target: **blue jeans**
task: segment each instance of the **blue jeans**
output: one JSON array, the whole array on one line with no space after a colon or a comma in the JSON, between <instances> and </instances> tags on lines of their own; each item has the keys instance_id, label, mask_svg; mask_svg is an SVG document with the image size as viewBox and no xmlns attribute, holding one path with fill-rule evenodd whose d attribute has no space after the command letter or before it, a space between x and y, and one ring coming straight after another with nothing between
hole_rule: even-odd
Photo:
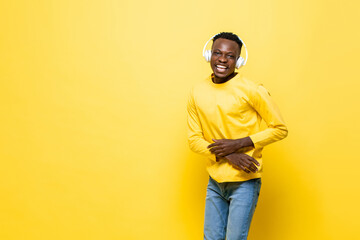
<instances>
[{"instance_id":1,"label":"blue jeans","mask_svg":"<svg viewBox=\"0 0 360 240\"><path fill-rule=\"evenodd\" d=\"M247 238L250 225L256 206L261 186L261 178L252 179L247 181L239 182L229 182L219 183L209 176L209 182L207 188L205 211L204 234L204 240L246 240Z\"/></svg>"}]
</instances>

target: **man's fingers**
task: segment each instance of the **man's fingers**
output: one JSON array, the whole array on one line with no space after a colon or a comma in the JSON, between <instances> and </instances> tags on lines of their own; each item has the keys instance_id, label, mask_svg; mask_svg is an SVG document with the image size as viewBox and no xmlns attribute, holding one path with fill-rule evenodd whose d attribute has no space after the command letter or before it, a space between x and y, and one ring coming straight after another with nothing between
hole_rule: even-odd
<instances>
[{"instance_id":1,"label":"man's fingers","mask_svg":"<svg viewBox=\"0 0 360 240\"><path fill-rule=\"evenodd\" d=\"M260 166L260 164L256 159L252 158L251 161L255 163L256 165Z\"/></svg>"},{"instance_id":2,"label":"man's fingers","mask_svg":"<svg viewBox=\"0 0 360 240\"><path fill-rule=\"evenodd\" d=\"M221 152L222 151L211 149L210 148L210 152L216 155L219 155Z\"/></svg>"},{"instance_id":3,"label":"man's fingers","mask_svg":"<svg viewBox=\"0 0 360 240\"><path fill-rule=\"evenodd\" d=\"M252 157L247 155L247 159L252 162L259 166L260 166L260 164L256 159Z\"/></svg>"},{"instance_id":4,"label":"man's fingers","mask_svg":"<svg viewBox=\"0 0 360 240\"><path fill-rule=\"evenodd\" d=\"M221 142L216 142L214 143L213 143L209 145L208 144L208 148L216 147L219 146L223 146Z\"/></svg>"},{"instance_id":5,"label":"man's fingers","mask_svg":"<svg viewBox=\"0 0 360 240\"><path fill-rule=\"evenodd\" d=\"M241 154L239 159L233 158L232 155L226 154L224 157L228 159L234 167L247 173L251 173L251 172L255 173L259 170L258 169L256 165L260 166L259 162L255 159L250 156L245 154ZM222 151L217 150L216 152L219 154L224 154L225 152L224 150ZM229 157L226 157L226 155L229 155ZM221 155L216 155L219 156Z\"/></svg>"},{"instance_id":6,"label":"man's fingers","mask_svg":"<svg viewBox=\"0 0 360 240\"><path fill-rule=\"evenodd\" d=\"M251 160L251 157L248 156L248 158L245 158L243 163L241 164L245 165L243 166L252 172L254 172L254 173L258 171L257 167L254 164Z\"/></svg>"},{"instance_id":7,"label":"man's fingers","mask_svg":"<svg viewBox=\"0 0 360 240\"><path fill-rule=\"evenodd\" d=\"M221 150L217 150L212 153L214 154L222 157L227 155L229 154L227 154Z\"/></svg>"},{"instance_id":8,"label":"man's fingers","mask_svg":"<svg viewBox=\"0 0 360 240\"><path fill-rule=\"evenodd\" d=\"M243 167L251 171L252 172L256 172L256 170L250 165L246 166Z\"/></svg>"},{"instance_id":9,"label":"man's fingers","mask_svg":"<svg viewBox=\"0 0 360 240\"><path fill-rule=\"evenodd\" d=\"M249 160L259 166L260 166L260 163L254 158L249 156Z\"/></svg>"},{"instance_id":10,"label":"man's fingers","mask_svg":"<svg viewBox=\"0 0 360 240\"><path fill-rule=\"evenodd\" d=\"M257 172L258 169L257 168L252 162L247 162L247 163L246 167L253 172Z\"/></svg>"},{"instance_id":11,"label":"man's fingers","mask_svg":"<svg viewBox=\"0 0 360 240\"><path fill-rule=\"evenodd\" d=\"M246 173L250 173L250 169L249 171L246 167L239 163L234 163L232 164L234 168L245 171Z\"/></svg>"},{"instance_id":12,"label":"man's fingers","mask_svg":"<svg viewBox=\"0 0 360 240\"><path fill-rule=\"evenodd\" d=\"M210 148L210 151L213 152L217 151L221 149L219 146L214 147Z\"/></svg>"},{"instance_id":13,"label":"man's fingers","mask_svg":"<svg viewBox=\"0 0 360 240\"><path fill-rule=\"evenodd\" d=\"M246 172L249 173L250 173L250 171L244 167L242 166L241 165L241 169Z\"/></svg>"},{"instance_id":14,"label":"man's fingers","mask_svg":"<svg viewBox=\"0 0 360 240\"><path fill-rule=\"evenodd\" d=\"M210 148L210 152L221 157L225 157L227 155L231 154L232 152L226 150L221 148L217 148L217 149L212 148L211 150Z\"/></svg>"},{"instance_id":15,"label":"man's fingers","mask_svg":"<svg viewBox=\"0 0 360 240\"><path fill-rule=\"evenodd\" d=\"M229 154L223 152L221 153L219 153L218 156L223 157Z\"/></svg>"},{"instance_id":16,"label":"man's fingers","mask_svg":"<svg viewBox=\"0 0 360 240\"><path fill-rule=\"evenodd\" d=\"M243 167L244 169L243 170L248 173L252 172L255 173L257 172L256 166L255 168L253 167Z\"/></svg>"},{"instance_id":17,"label":"man's fingers","mask_svg":"<svg viewBox=\"0 0 360 240\"><path fill-rule=\"evenodd\" d=\"M251 171L255 173L256 171L257 173L257 169L255 165L251 164L250 167L248 167Z\"/></svg>"},{"instance_id":18,"label":"man's fingers","mask_svg":"<svg viewBox=\"0 0 360 240\"><path fill-rule=\"evenodd\" d=\"M206 148L211 148L217 146L218 146L219 143L213 143L207 146L209 147Z\"/></svg>"},{"instance_id":19,"label":"man's fingers","mask_svg":"<svg viewBox=\"0 0 360 240\"><path fill-rule=\"evenodd\" d=\"M225 150L223 147L217 146L209 149L211 150L209 151L214 152L224 152Z\"/></svg>"},{"instance_id":20,"label":"man's fingers","mask_svg":"<svg viewBox=\"0 0 360 240\"><path fill-rule=\"evenodd\" d=\"M250 171L243 166L239 164L232 164L234 168L245 171L245 172L250 173Z\"/></svg>"}]
</instances>

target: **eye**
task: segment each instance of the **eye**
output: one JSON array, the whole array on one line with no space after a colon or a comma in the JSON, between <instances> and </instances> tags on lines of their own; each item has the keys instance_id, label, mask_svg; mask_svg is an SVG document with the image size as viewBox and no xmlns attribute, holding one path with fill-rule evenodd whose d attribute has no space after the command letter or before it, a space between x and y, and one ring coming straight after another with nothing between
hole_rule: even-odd
<instances>
[{"instance_id":1,"label":"eye","mask_svg":"<svg viewBox=\"0 0 360 240\"><path fill-rule=\"evenodd\" d=\"M228 55L227 57L231 59L234 59L236 57L233 55Z\"/></svg>"},{"instance_id":2,"label":"eye","mask_svg":"<svg viewBox=\"0 0 360 240\"><path fill-rule=\"evenodd\" d=\"M215 54L217 56L221 55L221 53L217 51L216 51L212 54Z\"/></svg>"}]
</instances>

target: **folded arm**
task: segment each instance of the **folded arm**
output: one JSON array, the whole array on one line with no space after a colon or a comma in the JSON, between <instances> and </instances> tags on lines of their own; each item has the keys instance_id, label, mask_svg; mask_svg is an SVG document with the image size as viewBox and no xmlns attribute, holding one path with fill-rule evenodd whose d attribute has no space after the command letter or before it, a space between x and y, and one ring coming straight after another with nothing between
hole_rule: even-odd
<instances>
[{"instance_id":1,"label":"folded arm","mask_svg":"<svg viewBox=\"0 0 360 240\"><path fill-rule=\"evenodd\" d=\"M250 103L253 107L266 123L268 128L264 130L244 138L236 139L213 139L214 143L208 145L210 152L214 154L218 157L225 157L235 153L240 150L246 148L262 148L267 145L274 142L282 139L286 137L288 132L287 128L280 114L279 110L268 92L263 86L259 85L256 90L250 91L249 97Z\"/></svg>"}]
</instances>

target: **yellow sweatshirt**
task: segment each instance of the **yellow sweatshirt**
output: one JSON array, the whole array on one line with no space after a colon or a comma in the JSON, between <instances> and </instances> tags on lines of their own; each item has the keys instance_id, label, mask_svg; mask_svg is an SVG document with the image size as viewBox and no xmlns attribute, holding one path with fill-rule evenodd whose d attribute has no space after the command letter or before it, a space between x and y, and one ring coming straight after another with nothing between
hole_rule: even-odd
<instances>
[{"instance_id":1,"label":"yellow sweatshirt","mask_svg":"<svg viewBox=\"0 0 360 240\"><path fill-rule=\"evenodd\" d=\"M279 110L268 92L261 84L256 84L238 74L236 76L224 83L217 84L212 82L212 77L210 76L204 81L199 82L191 89L187 107L188 117L188 138L190 149L197 153L201 154L208 157L207 166L207 170L210 176L218 182L246 181L247 180L261 177L262 169L262 151L263 147L271 143L282 139L286 137L288 132ZM212 139L235 139L247 137L248 135L253 141L255 148L243 149L241 150L255 159L261 164L257 173L247 173L241 170L235 169L225 158L221 158L217 163L215 155L211 153L207 147L209 144L213 143ZM265 130L260 131L260 126L262 118L268 126Z\"/></svg>"}]
</instances>

